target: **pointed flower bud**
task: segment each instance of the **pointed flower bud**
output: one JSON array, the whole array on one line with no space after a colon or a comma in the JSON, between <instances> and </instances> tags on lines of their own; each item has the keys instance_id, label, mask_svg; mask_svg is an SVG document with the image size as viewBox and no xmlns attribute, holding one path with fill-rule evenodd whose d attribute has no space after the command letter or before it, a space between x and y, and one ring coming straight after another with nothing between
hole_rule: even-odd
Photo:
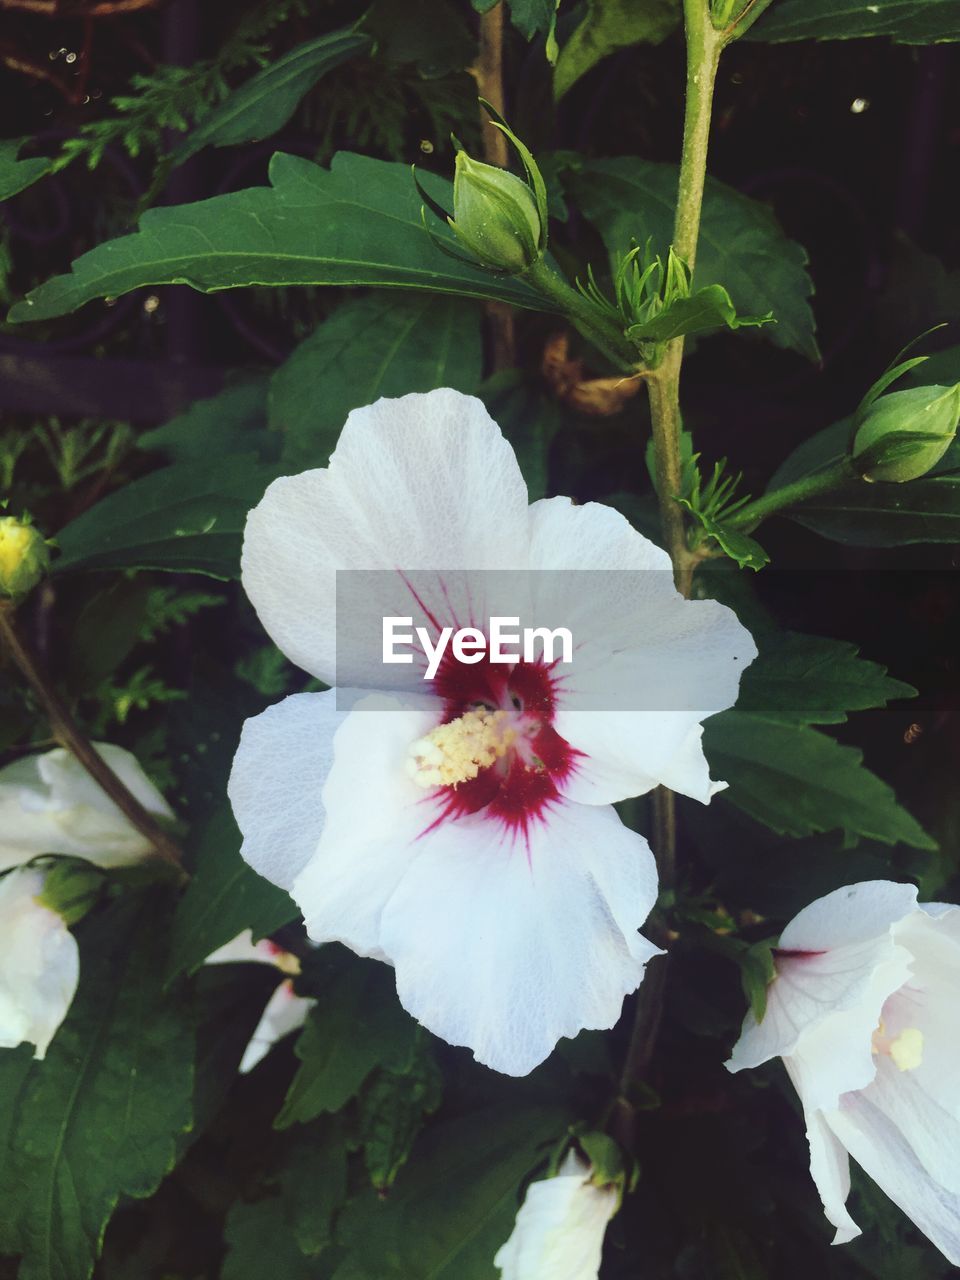
<instances>
[{"instance_id":1,"label":"pointed flower bud","mask_svg":"<svg viewBox=\"0 0 960 1280\"><path fill-rule=\"evenodd\" d=\"M503 169L474 160L461 150L457 154L454 181L454 214L449 223L461 243L485 266L513 273L521 272L538 260L542 253L545 240L544 229L535 193L525 181Z\"/></svg>"},{"instance_id":2,"label":"pointed flower bud","mask_svg":"<svg viewBox=\"0 0 960 1280\"><path fill-rule=\"evenodd\" d=\"M1 516L0 521L0 597L18 598L24 596L42 579L49 565L49 550L41 534L28 520L10 516Z\"/></svg>"},{"instance_id":3,"label":"pointed flower bud","mask_svg":"<svg viewBox=\"0 0 960 1280\"><path fill-rule=\"evenodd\" d=\"M960 417L960 383L952 387L926 386L891 393L874 400L869 406L855 430L852 448L853 464L864 480L900 483L923 477L940 461L955 438Z\"/></svg>"}]
</instances>

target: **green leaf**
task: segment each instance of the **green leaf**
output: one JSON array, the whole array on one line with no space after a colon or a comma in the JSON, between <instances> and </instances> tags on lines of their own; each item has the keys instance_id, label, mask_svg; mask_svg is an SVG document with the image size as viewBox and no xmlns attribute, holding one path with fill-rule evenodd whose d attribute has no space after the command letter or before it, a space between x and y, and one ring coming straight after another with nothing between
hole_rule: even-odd
<instances>
[{"instance_id":1,"label":"green leaf","mask_svg":"<svg viewBox=\"0 0 960 1280\"><path fill-rule=\"evenodd\" d=\"M740 968L743 991L752 1012L758 1022L762 1021L766 1012L768 989L777 974L773 958L773 948L770 941L763 941L744 948L737 957Z\"/></svg>"},{"instance_id":2,"label":"green leaf","mask_svg":"<svg viewBox=\"0 0 960 1280\"><path fill-rule=\"evenodd\" d=\"M255 285L370 285L409 288L502 300L537 310L544 306L540 296L522 282L492 275L445 254L434 245L423 224L420 199L408 166L348 153L335 155L329 170L298 157L277 153L270 162L270 186L251 188L187 205L151 209L143 216L137 233L104 243L75 260L70 273L47 281L10 310L12 321L40 320L71 312L93 299L117 296L144 285L185 283L202 292ZM451 184L424 173L420 179L439 204L452 206ZM453 248L454 234L438 221L432 231Z\"/></svg>"},{"instance_id":3,"label":"green leaf","mask_svg":"<svg viewBox=\"0 0 960 1280\"><path fill-rule=\"evenodd\" d=\"M696 291L688 297L678 297L656 315L645 321L630 326L626 332L627 337L636 342L665 343L676 337L709 333L726 328L733 330L746 326L761 326L774 320L771 312L763 316L739 316L728 292L722 285L711 285Z\"/></svg>"},{"instance_id":4,"label":"green leaf","mask_svg":"<svg viewBox=\"0 0 960 1280\"><path fill-rule=\"evenodd\" d=\"M438 1109L442 1095L442 1077L424 1034L420 1033L408 1063L402 1068L380 1070L365 1088L360 1101L360 1132L367 1170L373 1186L381 1192L392 1186L401 1168L408 1160L412 1146L423 1125L425 1117Z\"/></svg>"},{"instance_id":5,"label":"green leaf","mask_svg":"<svg viewBox=\"0 0 960 1280\"><path fill-rule=\"evenodd\" d=\"M960 40L960 0L876 0L868 5L859 0L778 0L749 31L745 38L750 40L776 42L810 39L845 39L884 36L902 44L924 44Z\"/></svg>"},{"instance_id":6,"label":"green leaf","mask_svg":"<svg viewBox=\"0 0 960 1280\"><path fill-rule=\"evenodd\" d=\"M280 1181L287 1220L303 1253L316 1256L332 1241L334 1217L347 1197L347 1126L341 1117L327 1116L292 1132L283 1153L283 1163Z\"/></svg>"},{"instance_id":7,"label":"green leaf","mask_svg":"<svg viewBox=\"0 0 960 1280\"><path fill-rule=\"evenodd\" d=\"M769 209L713 179L706 180L701 233L693 283L696 290L717 284L724 286L737 313L754 316L772 314L778 323L763 330L773 343L817 360L814 317L808 301L814 289L806 268L807 254L799 244L787 239ZM572 195L586 217L598 227L613 261L635 242L642 245L651 239L651 250L666 259L672 233L678 181L678 167L628 156L591 162L566 179Z\"/></svg>"},{"instance_id":8,"label":"green leaf","mask_svg":"<svg viewBox=\"0 0 960 1280\"><path fill-rule=\"evenodd\" d=\"M734 709L710 718L704 725L704 748L713 773L730 783L722 797L776 832L796 838L840 828L850 845L863 836L887 844L904 843L916 849L933 850L938 846L909 813L898 804L890 787L862 765L862 753L809 727L784 724L751 712Z\"/></svg>"},{"instance_id":9,"label":"green leaf","mask_svg":"<svg viewBox=\"0 0 960 1280\"><path fill-rule=\"evenodd\" d=\"M784 515L826 537L848 545L888 547L918 543L951 543L960 541L960 442L953 443L935 469L921 479L901 484L854 481L784 511ZM775 489L811 473L841 456L847 448L851 431L848 419L823 430L795 450L771 479L768 489Z\"/></svg>"},{"instance_id":10,"label":"green leaf","mask_svg":"<svg viewBox=\"0 0 960 1280\"><path fill-rule=\"evenodd\" d=\"M255 941L269 935L299 916L298 908L288 894L256 873L240 856L241 835L229 810L224 808L212 818L201 835L189 885L179 904L173 921L166 977L168 981L181 973L191 973L201 966L209 955L247 929L251 929Z\"/></svg>"},{"instance_id":11,"label":"green leaf","mask_svg":"<svg viewBox=\"0 0 960 1280\"><path fill-rule=\"evenodd\" d=\"M504 370L487 379L479 391L491 415L500 427L515 453L528 489L529 500L533 502L548 495L550 454L553 442L562 424L562 412L557 401L544 395L542 387L525 380L518 370Z\"/></svg>"},{"instance_id":12,"label":"green leaf","mask_svg":"<svg viewBox=\"0 0 960 1280\"><path fill-rule=\"evenodd\" d=\"M911 686L888 676L884 667L859 657L856 646L847 642L791 632L766 635L760 642L760 655L743 674L736 709L786 724L834 724L846 722L848 712L884 706L891 700L916 696L916 690Z\"/></svg>"},{"instance_id":13,"label":"green leaf","mask_svg":"<svg viewBox=\"0 0 960 1280\"><path fill-rule=\"evenodd\" d=\"M270 390L270 424L286 434L282 458L291 466L326 466L349 411L384 396L396 396L447 386L466 392L475 392L481 377L482 353L479 309L471 303L448 297L400 294L385 297L375 294L345 302L309 337L273 375Z\"/></svg>"},{"instance_id":14,"label":"green leaf","mask_svg":"<svg viewBox=\"0 0 960 1280\"><path fill-rule=\"evenodd\" d=\"M180 463L161 469L119 489L66 526L56 537L62 553L54 561L53 572L97 569L142 568L201 573L220 578L239 578L242 533L247 515L278 472L253 458L237 456Z\"/></svg>"},{"instance_id":15,"label":"green leaf","mask_svg":"<svg viewBox=\"0 0 960 1280\"><path fill-rule=\"evenodd\" d=\"M278 1276L278 1280L317 1280L327 1269L319 1270L316 1259L332 1242L334 1218L347 1197L348 1128L339 1117L326 1117L290 1134L275 1156L258 1198L252 1202L242 1200L234 1204L227 1216L225 1235L230 1248L222 1270L222 1280L261 1280L266 1273Z\"/></svg>"},{"instance_id":16,"label":"green leaf","mask_svg":"<svg viewBox=\"0 0 960 1280\"><path fill-rule=\"evenodd\" d=\"M258 376L227 387L213 396L197 400L186 410L164 424L140 434L137 443L140 448L160 452L171 462L203 461L215 454L220 457L233 453L254 453L266 460L272 460L278 442L266 430L269 381L268 376Z\"/></svg>"},{"instance_id":17,"label":"green leaf","mask_svg":"<svg viewBox=\"0 0 960 1280\"><path fill-rule=\"evenodd\" d=\"M922 364L914 366L907 375L907 382L912 385L954 385L960 382L960 345L953 345L924 358Z\"/></svg>"},{"instance_id":18,"label":"green leaf","mask_svg":"<svg viewBox=\"0 0 960 1280\"><path fill-rule=\"evenodd\" d=\"M510 10L512 23L528 42L541 33L549 37L554 28L559 0L505 0ZM481 14L493 9L500 0L472 0L473 9Z\"/></svg>"},{"instance_id":19,"label":"green leaf","mask_svg":"<svg viewBox=\"0 0 960 1280\"><path fill-rule=\"evenodd\" d=\"M280 1280L315 1280L316 1272L315 1263L301 1252L295 1235L291 1232L282 1196L272 1195L254 1202L238 1201L231 1208L226 1218L224 1233L228 1251L220 1273L221 1280L262 1280L266 1276L273 1276Z\"/></svg>"},{"instance_id":20,"label":"green leaf","mask_svg":"<svg viewBox=\"0 0 960 1280\"><path fill-rule=\"evenodd\" d=\"M312 1120L321 1114L337 1112L358 1093L369 1075L377 1066L392 1066L409 1062L416 1026L397 1001L392 970L376 961L353 962L327 991L321 994L297 1042L296 1052L301 1062L276 1123L279 1129Z\"/></svg>"},{"instance_id":21,"label":"green leaf","mask_svg":"<svg viewBox=\"0 0 960 1280\"><path fill-rule=\"evenodd\" d=\"M559 0L508 0L512 23L528 42L539 34L549 35L554 26Z\"/></svg>"},{"instance_id":22,"label":"green leaf","mask_svg":"<svg viewBox=\"0 0 960 1280\"><path fill-rule=\"evenodd\" d=\"M548 1147L565 1131L571 1117L563 1108L498 1105L429 1128L415 1146L410 1164L402 1170L390 1196L382 1201L372 1190L346 1206L337 1232L350 1253L334 1280L493 1280L492 1258L511 1233L525 1176L546 1156Z\"/></svg>"},{"instance_id":23,"label":"green leaf","mask_svg":"<svg viewBox=\"0 0 960 1280\"><path fill-rule=\"evenodd\" d=\"M71 1010L42 1063L31 1064L25 1076L19 1056L0 1053L0 1112L10 1125L8 1141L0 1160L0 1193L4 1207L0 1222L0 1253L23 1253L19 1280L84 1280L91 1272L109 1216L121 1196L149 1197L173 1165L176 1138L190 1128L193 1073L193 1034L188 997L161 991L166 916L152 896L138 915L126 901L87 926L82 935L80 987Z\"/></svg>"},{"instance_id":24,"label":"green leaf","mask_svg":"<svg viewBox=\"0 0 960 1280\"><path fill-rule=\"evenodd\" d=\"M306 93L328 72L370 45L370 38L350 27L323 35L297 46L274 61L237 88L220 104L204 116L200 123L174 151L174 163L181 163L208 145L219 147L257 141L273 135L285 125Z\"/></svg>"},{"instance_id":25,"label":"green leaf","mask_svg":"<svg viewBox=\"0 0 960 1280\"><path fill-rule=\"evenodd\" d=\"M764 567L769 561L770 557L761 545L754 539L729 526L705 512L697 509L687 498L677 498L678 503L690 512L708 535L716 541L726 555L735 561L740 568L748 567L756 571Z\"/></svg>"},{"instance_id":26,"label":"green leaf","mask_svg":"<svg viewBox=\"0 0 960 1280\"><path fill-rule=\"evenodd\" d=\"M89 693L118 668L138 644L147 619L152 589L148 582L124 576L102 590L89 594L71 626L67 673L70 690L74 693Z\"/></svg>"},{"instance_id":27,"label":"green leaf","mask_svg":"<svg viewBox=\"0 0 960 1280\"><path fill-rule=\"evenodd\" d=\"M400 5L394 0L376 0L362 21L364 28L375 40L377 64L403 68L415 67L418 74L425 79L444 77L472 65L477 55L477 40L455 0L404 0Z\"/></svg>"},{"instance_id":28,"label":"green leaf","mask_svg":"<svg viewBox=\"0 0 960 1280\"><path fill-rule=\"evenodd\" d=\"M682 9L678 0L588 0L585 16L560 49L554 76L554 95L558 100L587 72L604 58L621 49L642 43L659 44L679 25Z\"/></svg>"},{"instance_id":29,"label":"green leaf","mask_svg":"<svg viewBox=\"0 0 960 1280\"><path fill-rule=\"evenodd\" d=\"M39 180L50 170L52 162L49 158L41 157L18 160L18 154L22 146L30 140L29 137L9 140L0 140L0 202L7 200Z\"/></svg>"}]
</instances>

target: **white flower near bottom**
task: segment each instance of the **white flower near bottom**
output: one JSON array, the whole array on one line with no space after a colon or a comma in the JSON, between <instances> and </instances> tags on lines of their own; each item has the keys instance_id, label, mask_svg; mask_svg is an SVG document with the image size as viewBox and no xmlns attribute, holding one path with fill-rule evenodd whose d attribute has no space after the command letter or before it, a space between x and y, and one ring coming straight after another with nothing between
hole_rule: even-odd
<instances>
[{"instance_id":1,"label":"white flower near bottom","mask_svg":"<svg viewBox=\"0 0 960 1280\"><path fill-rule=\"evenodd\" d=\"M84 858L104 869L131 864L149 855L153 848L68 750L58 748L44 754L26 757L0 769L0 871L18 865L40 854L58 854ZM148 812L161 819L173 818L172 810L131 753L113 744L95 743L97 752Z\"/></svg>"},{"instance_id":2,"label":"white flower near bottom","mask_svg":"<svg viewBox=\"0 0 960 1280\"><path fill-rule=\"evenodd\" d=\"M303 1026L316 1002L313 998L298 996L294 989L290 978L280 983L269 999L241 1059L239 1073L246 1074L259 1064L275 1044ZM297 957L268 939L253 943L252 931L248 929L210 955L204 963L210 965L229 963L264 963L279 969L282 973L294 975L300 973L300 963Z\"/></svg>"},{"instance_id":3,"label":"white flower near bottom","mask_svg":"<svg viewBox=\"0 0 960 1280\"><path fill-rule=\"evenodd\" d=\"M620 1195L616 1186L597 1187L591 1182L592 1167L572 1150L563 1161L556 1176L531 1183L517 1216L513 1232L494 1257L494 1265L500 1270L503 1280L598 1280L605 1229L618 1208Z\"/></svg>"},{"instance_id":4,"label":"white flower near bottom","mask_svg":"<svg viewBox=\"0 0 960 1280\"><path fill-rule=\"evenodd\" d=\"M38 901L44 885L44 872L30 867L21 867L0 877L0 1048L14 1048L26 1041L35 1045L35 1058L42 1060L71 1003L79 981L79 956L77 944L61 916Z\"/></svg>"},{"instance_id":5,"label":"white flower near bottom","mask_svg":"<svg viewBox=\"0 0 960 1280\"><path fill-rule=\"evenodd\" d=\"M918 904L914 886L875 880L842 888L810 904L786 927L774 956L778 974L769 988L766 1014L760 1023L749 1013L728 1067L735 1072L780 1056L800 1097L805 1116L813 1177L839 1244L861 1234L845 1207L850 1188L850 1155L954 1265L960 1265L960 1068L960 908L943 904Z\"/></svg>"},{"instance_id":6,"label":"white flower near bottom","mask_svg":"<svg viewBox=\"0 0 960 1280\"><path fill-rule=\"evenodd\" d=\"M715 790L701 747L702 719L735 702L740 675L757 651L733 613L715 601L685 601L674 587L669 558L610 507L555 498L531 504L513 451L478 400L441 389L375 404L350 414L328 468L276 480L247 520L242 561L243 583L267 632L290 659L338 691L294 695L246 722L228 786L247 861L264 876L292 892L314 943L334 941L395 966L399 1001L429 1030L501 1072L523 1076L549 1055L560 1038L613 1025L657 949L638 933L658 896L655 864L645 839L622 823L612 804L663 784L706 802ZM569 665L522 659L511 665L447 661L430 683L412 666L388 668L412 681L402 688L386 679L379 618L410 616L434 637L514 611L484 608L489 571L518 571L542 619L572 629L577 652ZM338 587L359 571L375 571L367 614L337 607ZM589 596L566 588L571 570L583 573L597 590Z\"/></svg>"}]
</instances>

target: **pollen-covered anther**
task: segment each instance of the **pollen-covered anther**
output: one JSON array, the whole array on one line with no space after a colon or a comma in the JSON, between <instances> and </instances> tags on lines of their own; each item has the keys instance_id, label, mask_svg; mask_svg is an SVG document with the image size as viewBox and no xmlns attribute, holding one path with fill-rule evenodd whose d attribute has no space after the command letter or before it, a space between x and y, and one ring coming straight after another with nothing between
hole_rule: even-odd
<instances>
[{"instance_id":1,"label":"pollen-covered anther","mask_svg":"<svg viewBox=\"0 0 960 1280\"><path fill-rule=\"evenodd\" d=\"M411 777L422 787L454 786L477 777L481 769L489 767L504 755L516 738L516 731L510 726L508 713L502 710L494 711L480 707L438 727L411 745L406 766Z\"/></svg>"},{"instance_id":2,"label":"pollen-covered anther","mask_svg":"<svg viewBox=\"0 0 960 1280\"><path fill-rule=\"evenodd\" d=\"M889 1056L900 1071L914 1070L922 1064L923 1059L924 1037L922 1031L917 1028L906 1028L892 1039L887 1037L884 1024L882 1020L873 1035L872 1046L874 1054L883 1054Z\"/></svg>"}]
</instances>

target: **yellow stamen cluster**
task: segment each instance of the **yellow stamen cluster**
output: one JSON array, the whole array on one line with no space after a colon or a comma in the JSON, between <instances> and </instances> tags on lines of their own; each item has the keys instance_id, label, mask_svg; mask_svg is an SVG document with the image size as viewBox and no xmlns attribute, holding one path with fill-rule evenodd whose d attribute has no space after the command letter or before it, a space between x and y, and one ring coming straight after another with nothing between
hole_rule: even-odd
<instances>
[{"instance_id":1,"label":"yellow stamen cluster","mask_svg":"<svg viewBox=\"0 0 960 1280\"><path fill-rule=\"evenodd\" d=\"M517 736L507 722L509 714L504 710L494 711L481 707L438 727L411 745L407 765L410 775L421 787L454 786L477 777L480 771L501 759Z\"/></svg>"},{"instance_id":2,"label":"yellow stamen cluster","mask_svg":"<svg viewBox=\"0 0 960 1280\"><path fill-rule=\"evenodd\" d=\"M917 1028L905 1028L898 1036L891 1040L887 1038L884 1024L882 1020L873 1035L872 1049L874 1054L882 1053L889 1056L900 1071L914 1070L922 1064L923 1059L924 1037L922 1031Z\"/></svg>"}]
</instances>

